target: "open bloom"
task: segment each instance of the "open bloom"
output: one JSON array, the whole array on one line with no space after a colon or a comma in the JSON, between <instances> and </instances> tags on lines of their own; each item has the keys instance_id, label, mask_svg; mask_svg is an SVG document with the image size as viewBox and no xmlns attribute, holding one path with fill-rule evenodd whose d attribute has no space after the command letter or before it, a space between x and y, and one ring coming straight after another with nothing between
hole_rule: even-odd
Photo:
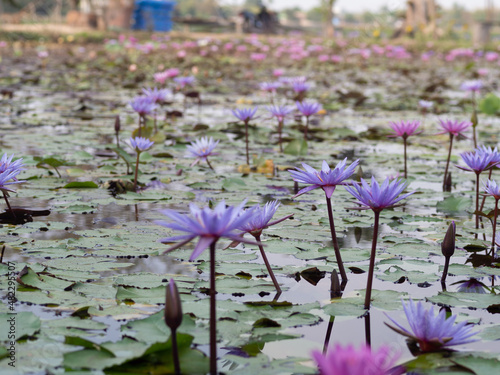
<instances>
[{"instance_id":1,"label":"open bloom","mask_svg":"<svg viewBox=\"0 0 500 375\"><path fill-rule=\"evenodd\" d=\"M389 326L393 330L407 337L418 345L421 352L434 352L450 346L465 344L478 340L469 338L476 334L478 332L471 332L472 327L467 325L466 321L454 325L457 316L446 317L446 313L443 309L435 316L433 306L426 310L421 300L416 304L410 299L407 305L403 301L403 308L410 326L410 330L406 329L390 317L389 318L397 327Z\"/></svg>"},{"instance_id":2,"label":"open bloom","mask_svg":"<svg viewBox=\"0 0 500 375\"><path fill-rule=\"evenodd\" d=\"M24 164L22 163L22 159L19 159L13 162L12 161L14 155L13 153L10 157L5 153L0 161L0 191L5 192L16 192L7 186L20 183L25 182L16 178L17 176L23 169Z\"/></svg>"},{"instance_id":3,"label":"open bloom","mask_svg":"<svg viewBox=\"0 0 500 375\"><path fill-rule=\"evenodd\" d=\"M357 203L361 205L361 209L371 209L375 211L379 211L394 206L395 204L413 194L414 192L407 193L400 196L407 186L409 184L401 179L390 180L388 177L380 186L372 175L371 186L363 179L361 179L361 184L352 183L354 184L351 186L345 186L346 190L358 200Z\"/></svg>"},{"instance_id":4,"label":"open bloom","mask_svg":"<svg viewBox=\"0 0 500 375\"><path fill-rule=\"evenodd\" d=\"M171 91L167 89L157 89L156 87L152 89L143 88L143 92L146 96L150 98L153 103L160 103L166 100L166 99L171 93Z\"/></svg>"},{"instance_id":5,"label":"open bloom","mask_svg":"<svg viewBox=\"0 0 500 375\"><path fill-rule=\"evenodd\" d=\"M187 86L190 86L194 84L196 79L195 78L194 76L188 76L184 77L176 77L173 79L177 84L180 89L182 89Z\"/></svg>"},{"instance_id":6,"label":"open bloom","mask_svg":"<svg viewBox=\"0 0 500 375\"><path fill-rule=\"evenodd\" d=\"M302 82L293 82L292 85L292 89L297 93L301 93L306 92L310 89L310 85L308 83Z\"/></svg>"},{"instance_id":7,"label":"open bloom","mask_svg":"<svg viewBox=\"0 0 500 375\"><path fill-rule=\"evenodd\" d=\"M402 120L398 122L390 122L389 126L391 127L394 133L387 137L397 137L399 136L405 139L412 135L420 134L421 132L417 132L418 127L420 126L420 121L417 120L413 121L406 121Z\"/></svg>"},{"instance_id":8,"label":"open bloom","mask_svg":"<svg viewBox=\"0 0 500 375\"><path fill-rule=\"evenodd\" d=\"M419 100L419 107L427 109L432 108L434 104L434 102L430 101L423 100Z\"/></svg>"},{"instance_id":9,"label":"open bloom","mask_svg":"<svg viewBox=\"0 0 500 375\"><path fill-rule=\"evenodd\" d=\"M440 124L439 124L442 128L444 130L436 134L444 134L448 133L453 136L463 135L463 132L467 130L471 125L472 127L472 123L468 121L463 121L459 122L458 120L444 120L440 119Z\"/></svg>"},{"instance_id":10,"label":"open bloom","mask_svg":"<svg viewBox=\"0 0 500 375\"><path fill-rule=\"evenodd\" d=\"M399 355L395 354L388 346L382 346L377 350L373 350L368 346L363 346L357 350L351 345L343 347L339 344L337 344L327 352L329 353L324 354L317 350L312 353L313 358L317 365L321 375L396 375L403 374L406 370L401 366L393 367Z\"/></svg>"},{"instance_id":11,"label":"open bloom","mask_svg":"<svg viewBox=\"0 0 500 375\"><path fill-rule=\"evenodd\" d=\"M302 114L307 117L311 116L319 112L322 108L321 104L314 102L298 102L297 100L296 105L297 107Z\"/></svg>"},{"instance_id":12,"label":"open bloom","mask_svg":"<svg viewBox=\"0 0 500 375\"><path fill-rule=\"evenodd\" d=\"M482 145L482 146L477 147L474 151L477 152L479 152L487 154L491 154L494 156L492 162L500 162L500 151L499 153L497 147L493 148Z\"/></svg>"},{"instance_id":13,"label":"open bloom","mask_svg":"<svg viewBox=\"0 0 500 375\"><path fill-rule=\"evenodd\" d=\"M317 188L322 188L325 192L327 198L331 198L332 195L337 185L344 185L347 178L351 177L355 169L359 163L359 160L354 161L349 167L346 167L347 159L346 157L344 160L338 163L336 167L332 170L326 161L323 161L322 170L318 171L310 166L304 163L301 164L306 171L296 168L298 170L289 170L294 180L301 183L309 184L312 185L302 189L294 196L294 198L300 195Z\"/></svg>"},{"instance_id":14,"label":"open bloom","mask_svg":"<svg viewBox=\"0 0 500 375\"><path fill-rule=\"evenodd\" d=\"M148 96L140 96L135 98L129 103L135 112L137 112L140 116L144 117L152 112L156 109L156 105L154 101Z\"/></svg>"},{"instance_id":15,"label":"open bloom","mask_svg":"<svg viewBox=\"0 0 500 375\"><path fill-rule=\"evenodd\" d=\"M246 200L236 207L232 206L226 207L225 201L221 201L213 210L207 207L201 209L194 204L190 204L190 210L191 216L185 215L170 209L159 211L172 220L172 222L156 221L156 223L165 227L187 233L188 234L170 237L159 239L160 242L165 243L182 241L165 251L167 252L174 250L186 244L199 236L199 240L190 257L190 261L196 259L203 251L220 238L224 237L241 242L255 244L255 242L247 240L239 236L238 229L253 216L253 210L243 210Z\"/></svg>"},{"instance_id":16,"label":"open bloom","mask_svg":"<svg viewBox=\"0 0 500 375\"><path fill-rule=\"evenodd\" d=\"M291 106L276 106L272 105L274 106L268 106L267 108L273 117L277 118L279 122L282 122L289 114L293 112L295 108Z\"/></svg>"},{"instance_id":17,"label":"open bloom","mask_svg":"<svg viewBox=\"0 0 500 375\"><path fill-rule=\"evenodd\" d=\"M232 111L232 114L240 120L244 122L247 122L251 120L255 114L257 110L257 106L252 108L248 108L236 109Z\"/></svg>"},{"instance_id":18,"label":"open bloom","mask_svg":"<svg viewBox=\"0 0 500 375\"><path fill-rule=\"evenodd\" d=\"M462 83L460 87L463 91L475 92L479 92L482 89L483 85L482 81L478 80L470 80Z\"/></svg>"},{"instance_id":19,"label":"open bloom","mask_svg":"<svg viewBox=\"0 0 500 375\"><path fill-rule=\"evenodd\" d=\"M276 212L280 204L278 200L268 202L261 208L258 204L250 209L253 209L253 214L250 219L243 223L239 228L240 229L253 235L257 236L261 234L262 230L268 227L279 223L285 220L293 215L289 215L282 218L274 221L270 223L270 221Z\"/></svg>"},{"instance_id":20,"label":"open bloom","mask_svg":"<svg viewBox=\"0 0 500 375\"><path fill-rule=\"evenodd\" d=\"M154 142L146 138L142 137L137 137L133 138L130 138L129 141L130 146L137 152L142 152L147 150L151 148L154 144Z\"/></svg>"},{"instance_id":21,"label":"open bloom","mask_svg":"<svg viewBox=\"0 0 500 375\"><path fill-rule=\"evenodd\" d=\"M463 281L458 282L453 284L458 284L457 292L469 293L486 294L487 290L485 284L475 278L470 278L469 280Z\"/></svg>"},{"instance_id":22,"label":"open bloom","mask_svg":"<svg viewBox=\"0 0 500 375\"><path fill-rule=\"evenodd\" d=\"M464 167L456 165L457 168L467 171L471 171L477 174L490 169L500 162L494 160L496 156L494 154L486 153L479 151L473 152L467 152L460 154L463 160L467 165L469 167Z\"/></svg>"},{"instance_id":23,"label":"open bloom","mask_svg":"<svg viewBox=\"0 0 500 375\"><path fill-rule=\"evenodd\" d=\"M486 180L488 181L484 184L484 189L486 193L485 195L491 196L495 198L493 199L499 200L500 198L500 186L497 185L496 181L492 180Z\"/></svg>"},{"instance_id":24,"label":"open bloom","mask_svg":"<svg viewBox=\"0 0 500 375\"><path fill-rule=\"evenodd\" d=\"M196 158L192 165L193 167L197 163L202 160L207 160L207 157L211 155L217 155L213 151L218 144L220 140L214 141L213 137L207 138L209 137L203 137L196 140L191 143L191 144L187 146L188 151Z\"/></svg>"},{"instance_id":25,"label":"open bloom","mask_svg":"<svg viewBox=\"0 0 500 375\"><path fill-rule=\"evenodd\" d=\"M281 87L281 83L279 82L261 82L259 86L261 90L269 92L274 92L279 88Z\"/></svg>"}]
</instances>

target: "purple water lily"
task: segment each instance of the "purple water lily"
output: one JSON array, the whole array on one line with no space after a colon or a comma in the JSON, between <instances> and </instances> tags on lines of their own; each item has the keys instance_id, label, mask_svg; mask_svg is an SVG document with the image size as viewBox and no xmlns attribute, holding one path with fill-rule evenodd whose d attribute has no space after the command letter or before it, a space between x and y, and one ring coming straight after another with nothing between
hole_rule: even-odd
<instances>
[{"instance_id":1,"label":"purple water lily","mask_svg":"<svg viewBox=\"0 0 500 375\"><path fill-rule=\"evenodd\" d=\"M133 138L130 138L129 141L131 148L133 148L137 155L136 157L136 161L134 181L134 191L137 191L138 173L139 161L140 155L142 152L147 150L151 148L154 144L154 142L149 140L149 139L141 137L137 137Z\"/></svg>"},{"instance_id":2,"label":"purple water lily","mask_svg":"<svg viewBox=\"0 0 500 375\"><path fill-rule=\"evenodd\" d=\"M177 77L173 78L174 82L176 82L178 89L181 90L185 88L187 86L191 86L195 84L196 78L193 76L186 76L184 77Z\"/></svg>"},{"instance_id":3,"label":"purple water lily","mask_svg":"<svg viewBox=\"0 0 500 375\"><path fill-rule=\"evenodd\" d=\"M220 140L214 141L213 137L207 138L209 137L203 137L192 142L187 147L188 151L190 152L192 156L196 157L196 160L190 165L192 166L196 165L200 160L205 160L210 168L214 170L208 159L208 156L217 155L213 151L218 144Z\"/></svg>"},{"instance_id":4,"label":"purple water lily","mask_svg":"<svg viewBox=\"0 0 500 375\"><path fill-rule=\"evenodd\" d=\"M268 227L279 223L294 215L289 215L277 220L270 222L277 210L280 204L276 199L275 201L268 202L261 208L259 204L251 208L253 211L253 215L238 228L252 235L258 243L260 243L260 237L263 230ZM275 287L278 293L281 293L281 289L265 253L263 246L259 244L259 249L268 271Z\"/></svg>"},{"instance_id":5,"label":"purple water lily","mask_svg":"<svg viewBox=\"0 0 500 375\"><path fill-rule=\"evenodd\" d=\"M436 134L444 134L448 133L450 138L449 148L448 155L446 163L445 172L443 178L443 189L445 188L448 177L448 172L451 155L454 137L460 135L464 136L463 132L469 128L473 123L466 121L459 122L458 120L444 120L440 119L439 125L444 130Z\"/></svg>"},{"instance_id":6,"label":"purple water lily","mask_svg":"<svg viewBox=\"0 0 500 375\"><path fill-rule=\"evenodd\" d=\"M153 100L150 96L138 96L131 101L130 104L133 110L138 113L141 117L145 117L154 111L157 107L154 101Z\"/></svg>"},{"instance_id":7,"label":"purple water lily","mask_svg":"<svg viewBox=\"0 0 500 375\"><path fill-rule=\"evenodd\" d=\"M363 179L361 179L361 184L354 183L350 186L345 186L346 190L357 199L361 207L360 209L371 209L375 212L379 212L384 209L393 207L400 201L415 193L413 192L407 193L400 196L401 193L405 190L408 185L409 184L401 179L395 179L391 181L388 177L380 186L373 176L371 182L371 186Z\"/></svg>"},{"instance_id":8,"label":"purple water lily","mask_svg":"<svg viewBox=\"0 0 500 375\"><path fill-rule=\"evenodd\" d=\"M495 205L493 223L493 229L491 249L492 254L490 255L494 256L495 243L496 235L496 228L498 217L498 203L500 199L500 186L493 180L487 180L486 184L484 184L485 196L492 196L495 200Z\"/></svg>"},{"instance_id":9,"label":"purple water lily","mask_svg":"<svg viewBox=\"0 0 500 375\"><path fill-rule=\"evenodd\" d=\"M278 121L278 128L279 142L280 152L283 152L282 141L282 131L285 119L287 117L295 110L295 108L291 106L278 106L272 105L274 106L268 106L267 108L269 112L270 112L272 117L275 117Z\"/></svg>"},{"instance_id":10,"label":"purple water lily","mask_svg":"<svg viewBox=\"0 0 500 375\"><path fill-rule=\"evenodd\" d=\"M404 148L404 178L407 179L407 138L412 135L416 135L422 133L417 131L420 125L420 121L417 120L413 121L406 121L402 120L398 122L390 122L389 125L394 133L387 137L397 137L399 136L403 138Z\"/></svg>"},{"instance_id":11,"label":"purple water lily","mask_svg":"<svg viewBox=\"0 0 500 375\"><path fill-rule=\"evenodd\" d=\"M311 185L300 190L293 198L297 197L316 188L323 188L327 198L330 199L337 185L347 185L344 181L352 176L359 163L359 159L353 162L350 166L346 167L347 161L347 157L344 160L338 163L336 167L332 170L326 161L323 161L321 172L304 163L301 164L305 170L298 169L294 170L289 170L294 180L300 183L310 184Z\"/></svg>"},{"instance_id":12,"label":"purple water lily","mask_svg":"<svg viewBox=\"0 0 500 375\"><path fill-rule=\"evenodd\" d=\"M312 352L312 356L318 367L320 375L397 375L404 374L407 370L402 366L394 366L399 355L394 353L389 346L382 346L378 349L374 350L367 345L361 347L357 350L351 345L343 346L337 343L329 352L324 354L317 350Z\"/></svg>"},{"instance_id":13,"label":"purple water lily","mask_svg":"<svg viewBox=\"0 0 500 375\"><path fill-rule=\"evenodd\" d=\"M397 327L386 324L393 330L407 337L418 346L421 352L425 353L438 351L451 346L470 343L478 340L469 338L478 333L470 331L474 328L464 321L455 325L456 315L446 318L446 313L443 309L435 316L432 305L426 310L421 300L416 304L410 299L407 305L403 302L403 308L407 318L410 329L405 328L390 317L389 318Z\"/></svg>"},{"instance_id":14,"label":"purple water lily","mask_svg":"<svg viewBox=\"0 0 500 375\"><path fill-rule=\"evenodd\" d=\"M338 163L336 167L332 170L326 161L323 161L322 170L318 171L304 163L302 165L305 170L298 169L294 170L289 170L294 181L311 185L300 190L293 198L317 188L322 188L325 193L331 234L336 258L341 276L343 280L348 280L343 263L336 235L333 213L331 202L331 197L337 185L344 185L346 179L352 176L356 167L359 163L359 159L346 168L347 158Z\"/></svg>"},{"instance_id":15,"label":"purple water lily","mask_svg":"<svg viewBox=\"0 0 500 375\"><path fill-rule=\"evenodd\" d=\"M246 153L246 160L248 166L250 164L249 159L249 147L248 128L248 124L255 114L257 110L257 106L252 108L246 108L233 110L232 112L235 117L244 122L245 126L245 131Z\"/></svg>"},{"instance_id":16,"label":"purple water lily","mask_svg":"<svg viewBox=\"0 0 500 375\"><path fill-rule=\"evenodd\" d=\"M0 190L2 191L4 199L6 203L8 208L12 214L15 219L16 216L8 200L8 192L16 192L9 186L12 185L17 184L25 182L24 180L18 180L17 175L23 170L24 164L22 163L22 159L20 159L13 161L14 155L8 156L6 152L2 157L0 161Z\"/></svg>"},{"instance_id":17,"label":"purple water lily","mask_svg":"<svg viewBox=\"0 0 500 375\"><path fill-rule=\"evenodd\" d=\"M162 210L160 212L169 218L172 222L160 221L155 221L156 224L175 230L186 233L185 235L174 236L160 239L159 242L166 243L181 241L168 249L164 253L172 251L181 247L198 237L198 241L190 257L191 261L197 258L205 249L210 248L210 374L217 374L217 352L216 329L217 318L216 318L215 257L216 243L221 238L226 238L255 245L259 245L258 243L242 238L238 230L246 221L250 220L253 214L253 209L243 210L246 200L236 207L232 206L226 207L225 201L221 201L214 209L208 207L200 208L194 204L190 204L190 215L181 214L173 210Z\"/></svg>"},{"instance_id":18,"label":"purple water lily","mask_svg":"<svg viewBox=\"0 0 500 375\"><path fill-rule=\"evenodd\" d=\"M306 124L304 130L304 139L307 140L307 136L310 118L313 115L319 112L322 108L321 104L314 102L296 101L296 105L298 109L306 118Z\"/></svg>"},{"instance_id":19,"label":"purple water lily","mask_svg":"<svg viewBox=\"0 0 500 375\"><path fill-rule=\"evenodd\" d=\"M456 164L456 167L463 170L468 171L474 172L476 175L476 229L480 228L479 227L479 177L482 172L486 170L491 169L499 163L494 153L483 152L479 149L478 151L462 153L460 155L468 167L463 167Z\"/></svg>"},{"instance_id":20,"label":"purple water lily","mask_svg":"<svg viewBox=\"0 0 500 375\"><path fill-rule=\"evenodd\" d=\"M380 212L384 209L393 207L399 202L415 192L412 192L400 195L409 184L400 179L390 181L388 177L380 186L373 176L370 187L364 179L361 179L361 184L353 183L353 186L345 186L346 190L357 199L361 207L356 209L371 209L374 213L375 217L371 250L367 285L364 308L369 310L370 304L376 254L376 249L379 226L379 222Z\"/></svg>"}]
</instances>

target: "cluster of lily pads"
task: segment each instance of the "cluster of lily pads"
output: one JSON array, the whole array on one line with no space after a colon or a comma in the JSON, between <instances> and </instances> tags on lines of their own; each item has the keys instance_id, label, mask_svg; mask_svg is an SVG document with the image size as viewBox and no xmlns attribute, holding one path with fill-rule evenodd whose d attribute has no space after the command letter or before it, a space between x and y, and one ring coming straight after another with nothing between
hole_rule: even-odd
<instances>
[{"instance_id":1,"label":"cluster of lily pads","mask_svg":"<svg viewBox=\"0 0 500 375\"><path fill-rule=\"evenodd\" d=\"M495 313L495 276L498 272L496 229L500 191L491 173L500 162L486 111L496 103L488 85L474 79L461 84L464 111L433 118L428 113L440 113L448 104L440 95L422 95L409 114L382 113L384 118L370 117L367 108L377 102L353 90L339 89L333 101L321 79L325 72L348 71L350 62L368 65L390 60L411 65L411 56L421 52L422 60L460 64L476 61L496 64L499 56L467 50L430 53L391 45L351 48L340 41L334 42L250 38L240 41L196 40L176 41L160 36L147 43L124 37L106 44L104 51L132 77L147 77L124 96L140 95L109 110L109 122L115 119L114 132L92 146L106 161L61 188L61 180L72 178L72 171L54 174L39 169L56 163L44 156L45 165L22 149L24 165L5 154L2 160L5 201L20 172L26 181L14 197L17 203L31 194L37 184L47 184L61 196L51 197L53 208L75 214L79 208L64 203L90 186L90 178L104 187L117 181L127 162L127 173L120 177L130 185L112 197L104 197L99 188L80 203L87 213L93 201L135 206L136 218L144 205L147 217L136 224L113 225L102 230L74 231L93 245L84 245L78 237L60 244L9 238L7 234L33 230L29 223L22 227L4 226L3 241L10 247L6 257L14 257L14 250L53 258L58 246L67 249L63 257L20 264L18 298L46 309L76 310L71 317L71 334L59 330L33 316L20 345L31 347L54 331L51 341L65 350L64 361L45 365L53 371L86 370L121 372L158 369L167 373L217 372L218 368L234 373L286 366L290 373L316 372L314 364L301 365L312 355L321 374L377 374L431 371L438 367L481 374L482 367L499 365L495 355L451 351L448 347L480 341L477 337L498 339L495 329L473 329L478 319L461 311L450 314L449 306L479 307ZM402 306L410 328L387 313L392 329L407 339L408 348L417 358L398 365L399 353L381 336L373 344L367 322L366 346L347 346L333 333L334 346L328 346L335 317L360 315L368 322L377 309L398 310ZM64 268L105 256L124 256L115 246L120 241L129 253L153 256L156 263L179 262L196 265L199 275L187 276L181 272L127 274L113 270L102 280L82 268L76 276ZM275 340L290 340L290 328L305 326L312 329L326 317L330 317L323 352L303 347L301 354L278 362L263 356L262 346ZM287 302L294 293L293 280L311 280L311 286L327 274L331 276L330 297L304 306ZM218 67L209 63L249 59L257 66L254 72L245 65L226 80L250 87L242 99L229 92L220 102ZM102 315L125 319L118 342L93 342L94 338L74 330L101 329L93 317ZM436 296L422 293L408 297L396 284L426 286L441 278L443 291ZM433 246L441 242L440 276L419 271L431 262L414 258L435 257ZM446 292L446 279L459 274L476 277L457 287L457 292ZM286 258L276 258L276 248L310 266L305 270L280 263ZM465 139L472 125L473 146L462 146L461 161L453 153L454 141ZM127 314L143 302L150 317L136 320ZM321 75L296 67L322 60ZM66 139L64 133L54 135L52 150L60 149ZM120 135L130 131L129 150L120 147ZM79 144L83 148L97 128L89 127ZM471 250L473 267L461 264L465 250ZM44 69L51 70L53 50L43 56ZM471 213L456 206L469 203L469 194L476 199ZM167 63L159 64L166 51L178 51ZM454 167L476 173L473 190L468 176ZM264 265L254 263L253 249L258 248ZM485 213L489 195L495 199L495 209ZM156 243L164 227L175 232ZM390 128L389 138L402 137L403 148L386 138ZM360 249L347 244L350 230ZM472 290L489 293L489 299L471 295ZM80 152L77 157L93 164L92 156ZM326 200L316 199L315 190L322 188ZM479 282L480 277L491 277L491 287ZM439 186L430 192L419 180ZM342 118L354 119L353 124L338 126ZM264 299L273 288L277 292L271 302ZM259 75L259 79L241 80L248 73ZM152 63L133 65L138 56ZM211 118L210 108L218 108L222 113ZM443 306L437 315L429 302ZM447 151L443 139L437 133L450 137ZM381 279L389 290L376 290ZM487 170L491 174L481 182L480 175ZM357 131L355 122L369 125ZM280 208L284 217L272 219ZM77 304L66 295L77 294ZM277 69L275 58L280 58L283 65ZM435 130L422 129L431 122ZM437 223L432 232L426 223ZM162 243L170 244L167 256ZM171 335L160 326L166 322ZM210 364L198 349L208 354ZM128 103L139 119L130 114ZM418 109L423 118L414 119ZM193 250L188 243L197 239ZM209 86L207 76L216 82ZM93 363L86 358L100 357ZM13 216L16 208L7 207Z\"/></svg>"}]
</instances>

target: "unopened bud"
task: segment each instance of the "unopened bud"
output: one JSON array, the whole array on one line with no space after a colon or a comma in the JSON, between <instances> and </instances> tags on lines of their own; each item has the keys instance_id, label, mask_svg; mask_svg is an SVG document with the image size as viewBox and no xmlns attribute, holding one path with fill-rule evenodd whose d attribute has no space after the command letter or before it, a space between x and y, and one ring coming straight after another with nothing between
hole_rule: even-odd
<instances>
[{"instance_id":1,"label":"unopened bud","mask_svg":"<svg viewBox=\"0 0 500 375\"><path fill-rule=\"evenodd\" d=\"M478 119L476 111L474 110L471 117L471 122L473 127L476 127L478 123Z\"/></svg>"},{"instance_id":2,"label":"unopened bud","mask_svg":"<svg viewBox=\"0 0 500 375\"><path fill-rule=\"evenodd\" d=\"M342 290L337 271L333 269L331 276L331 285L330 290L331 294L331 298L340 298L342 295Z\"/></svg>"},{"instance_id":3,"label":"unopened bud","mask_svg":"<svg viewBox=\"0 0 500 375\"><path fill-rule=\"evenodd\" d=\"M456 228L455 223L453 220L452 222L449 226L443 241L441 245L442 254L447 258L451 257L454 253L455 249L455 238Z\"/></svg>"},{"instance_id":4,"label":"unopened bud","mask_svg":"<svg viewBox=\"0 0 500 375\"><path fill-rule=\"evenodd\" d=\"M119 133L121 127L120 118L118 115L115 117L115 121L114 128L116 133Z\"/></svg>"},{"instance_id":5,"label":"unopened bud","mask_svg":"<svg viewBox=\"0 0 500 375\"><path fill-rule=\"evenodd\" d=\"M173 279L170 279L169 283L166 289L166 295L165 318L165 322L170 329L175 330L181 325L183 316L182 311L181 301L179 293L175 283Z\"/></svg>"}]
</instances>

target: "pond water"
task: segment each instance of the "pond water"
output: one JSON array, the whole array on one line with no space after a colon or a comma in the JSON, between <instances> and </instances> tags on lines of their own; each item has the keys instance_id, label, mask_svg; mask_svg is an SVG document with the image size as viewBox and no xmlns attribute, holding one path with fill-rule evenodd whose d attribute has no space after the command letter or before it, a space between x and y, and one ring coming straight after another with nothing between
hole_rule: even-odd
<instances>
[{"instance_id":1,"label":"pond water","mask_svg":"<svg viewBox=\"0 0 500 375\"><path fill-rule=\"evenodd\" d=\"M23 158L26 168L19 176L23 181L9 199L11 206L50 209L51 213L22 225L1 225L0 239L6 246L1 272L0 288L6 295L8 263L20 274L14 307L19 316L18 359L20 373L60 373L82 370L99 374L124 370L118 366L125 363L148 367L155 363L144 352L153 345L166 342L170 334L160 317L165 303L165 285L174 277L180 290L185 316L179 332L191 336L183 355L185 363L206 361L199 351L208 355L208 251L193 262L187 261L195 245L190 243L168 254L159 239L175 234L154 221L167 219L160 211L167 208L188 214L190 202L204 206L224 199L231 206L247 198L247 206L279 200L281 204L275 217L294 216L263 231L263 245L283 292L277 295L257 248L249 244L226 248L229 240L220 240L216 257L220 369L227 373L316 373L309 352L339 343L360 346L369 338L374 349L386 345L400 354L399 364L415 360L403 337L386 326L390 317L407 326L400 300L416 299L474 325L479 341L457 347L457 360L469 353L473 359L499 361L498 277L498 257L480 257L491 244L491 223L485 219L478 230L474 224L475 176L453 166L462 163L458 153L473 150L472 138L456 138L451 159L452 192L443 192L442 182L449 142L448 135L437 135L439 118L469 119L473 104L458 88L461 81L474 75L461 59L450 64L438 59L428 66L412 60L364 60L343 50L345 63L315 66L315 54L304 60L282 60L287 76L305 76L312 86L306 97L322 104L326 111L312 120L306 150L299 141L304 138L300 115L284 122L285 153L279 152L276 122L266 109L270 97L258 89L259 83L273 80L272 71L282 61L274 59L250 65L243 54L201 58L194 52L185 60L166 55L158 44L150 54L137 47L90 46L97 51L93 59L74 52L71 45L50 46L55 58L47 61L32 60L34 49L26 46L18 57L2 55L0 85L13 90L14 97L0 99L1 150ZM352 210L357 205L343 187L337 187L331 199L340 248L350 277L340 298L331 296L331 271L338 270L331 241L325 196L319 189L292 199L301 186L295 185L288 171L305 163L318 169L324 159L332 166L347 157L349 163L361 159L353 178L378 179L402 175L402 139L389 137L389 121L420 119L423 133L408 138L408 191L416 191L399 207L382 211L379 230L372 306L368 316L362 307L373 234L373 212ZM196 74L195 90L201 92L202 104L186 101L179 91L160 112L154 148L141 154L139 185L161 180L165 188L109 192L110 183L120 186L133 179L134 153L125 142L137 129L137 117L128 104L145 87L154 87L153 73L168 67L179 67L184 75ZM203 135L221 140L210 160L213 170L203 161L194 167L185 146ZM440 244L452 219L457 224L456 248L445 287L439 282L444 264ZM250 123L251 166L245 164L245 132L230 110L258 104L258 117ZM478 131L479 144L497 146L499 118L480 113ZM422 374L437 371L465 374L464 368L434 360ZM131 164L115 152L114 118L121 118L120 143ZM281 89L274 98L281 104L294 105L292 89ZM491 91L500 74L495 67L485 79L484 97ZM418 99L434 100L433 113L421 114ZM474 278L481 286L466 293L461 282ZM183 117L163 119L164 110L181 112ZM93 182L92 188L71 188L71 182ZM6 354L0 349L0 368L8 370ZM493 209L493 199L487 198L484 213ZM251 49L263 48L255 42L241 41ZM162 364L172 372L169 356ZM6 302L0 310L3 317L8 313ZM54 351L38 351L39 346L51 347ZM89 361L96 353L99 344L99 360ZM486 61L475 61L477 69Z\"/></svg>"}]
</instances>

